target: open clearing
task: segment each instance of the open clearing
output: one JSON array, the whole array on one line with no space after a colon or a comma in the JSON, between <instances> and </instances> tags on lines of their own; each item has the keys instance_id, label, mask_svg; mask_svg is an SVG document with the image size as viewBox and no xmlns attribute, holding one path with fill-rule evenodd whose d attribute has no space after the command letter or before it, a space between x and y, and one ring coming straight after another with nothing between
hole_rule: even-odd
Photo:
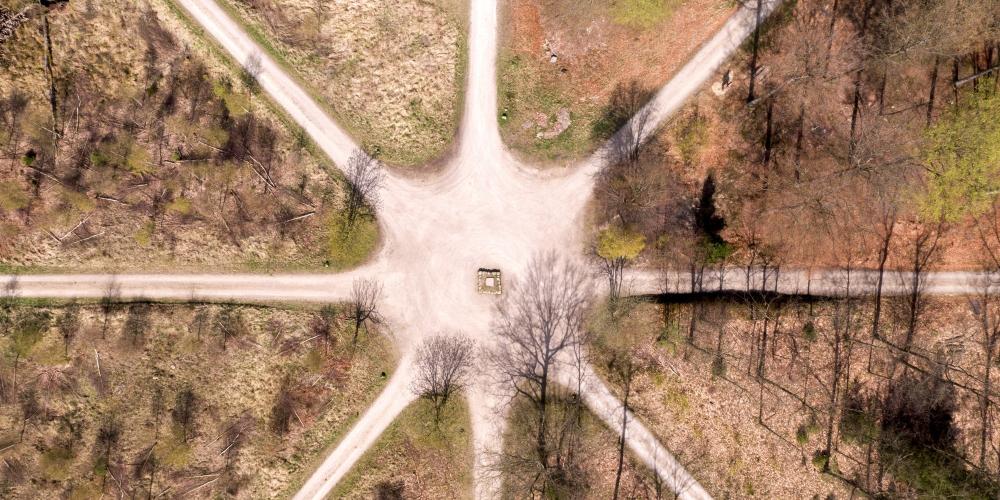
<instances>
[{"instance_id":1,"label":"open clearing","mask_svg":"<svg viewBox=\"0 0 1000 500\"><path fill-rule=\"evenodd\" d=\"M585 0L576 2L516 0L505 0L502 4L501 48L498 63L499 124L502 136L509 147L527 159L564 164L590 153L622 124L617 118L603 115L616 86L637 82L642 88L650 91L663 85L719 27L733 11L731 3L723 0L626 0L614 2L609 0Z\"/></svg>"},{"instance_id":2,"label":"open clearing","mask_svg":"<svg viewBox=\"0 0 1000 500\"><path fill-rule=\"evenodd\" d=\"M391 372L395 357L384 337L364 334L354 346L339 312L226 305L150 305L142 302L46 306L4 304L0 311L4 332L0 345L7 361L0 370L0 444L5 467L0 474L3 498L25 499L42 497L93 498L110 493L114 496L178 494L203 498L227 495L243 498L281 497L300 483L323 452L370 403ZM329 344L315 335L326 326L332 335Z\"/></svg>"},{"instance_id":3,"label":"open clearing","mask_svg":"<svg viewBox=\"0 0 1000 500\"><path fill-rule=\"evenodd\" d=\"M467 4L460 0L365 0L346 2L318 2L303 0L222 0L221 4L238 14L256 40L306 84L339 122L368 150L390 164L419 168L447 153L457 132L462 105L462 92L465 76Z\"/></svg>"}]
</instances>

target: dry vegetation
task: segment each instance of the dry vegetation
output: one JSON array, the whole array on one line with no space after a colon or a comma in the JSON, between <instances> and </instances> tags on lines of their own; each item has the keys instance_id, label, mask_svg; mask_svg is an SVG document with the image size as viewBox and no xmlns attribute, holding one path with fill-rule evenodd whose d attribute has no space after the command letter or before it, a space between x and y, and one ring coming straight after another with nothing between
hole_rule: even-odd
<instances>
[{"instance_id":1,"label":"dry vegetation","mask_svg":"<svg viewBox=\"0 0 1000 500\"><path fill-rule=\"evenodd\" d=\"M631 406L643 422L673 451L713 496L749 498L843 498L859 494L897 498L994 498L1000 487L996 481L1000 458L1000 435L995 428L998 394L986 367L996 365L998 300L973 306L976 297L929 300L921 310L915 333L909 336L910 310L907 300L885 300L878 331L873 335L871 299L813 300L756 293L735 297L708 297L664 305L641 302L623 302L614 316L602 308L593 319L595 364L621 396L625 386L613 367L615 347L623 335L633 338L632 358L636 365L630 392ZM982 324L985 310L993 339L990 348Z\"/></svg>"},{"instance_id":2,"label":"dry vegetation","mask_svg":"<svg viewBox=\"0 0 1000 500\"><path fill-rule=\"evenodd\" d=\"M511 148L534 160L571 161L591 152L621 124L620 118L610 113L607 105L616 86L638 81L644 88L658 88L711 36L732 11L732 3L725 0L586 0L571 2L548 0L505 0L502 11L501 46L498 64L500 123L504 139Z\"/></svg>"},{"instance_id":3,"label":"dry vegetation","mask_svg":"<svg viewBox=\"0 0 1000 500\"><path fill-rule=\"evenodd\" d=\"M471 425L464 397L455 397L446 404L441 412L439 425L435 425L435 408L430 400L420 399L409 406L380 437L376 443L357 463L351 473L344 478L330 494L328 498L375 499L411 498L416 499L469 499L473 497L472 473L473 458Z\"/></svg>"},{"instance_id":4,"label":"dry vegetation","mask_svg":"<svg viewBox=\"0 0 1000 500\"><path fill-rule=\"evenodd\" d=\"M446 153L456 133L461 110L465 70L467 2L456 0L365 0L349 2L324 2L309 0L224 0L226 4L245 21L257 40L313 89L319 101L325 102L336 118L371 152L390 164L415 167L436 159Z\"/></svg>"},{"instance_id":5,"label":"dry vegetation","mask_svg":"<svg viewBox=\"0 0 1000 500\"><path fill-rule=\"evenodd\" d=\"M560 484L545 491L545 498L600 499L612 498L617 467L619 441L617 436L573 397L569 392L560 389L552 392L559 394L558 399L551 405L549 417L566 427L560 455L562 474ZM522 400L513 404L499 464L503 479L503 498L534 498L527 493L531 476L528 465L535 459L535 444L531 436L535 415ZM669 498L673 493L658 481L645 465L637 461L626 451L618 498L635 499Z\"/></svg>"},{"instance_id":6,"label":"dry vegetation","mask_svg":"<svg viewBox=\"0 0 1000 500\"><path fill-rule=\"evenodd\" d=\"M252 75L220 60L203 41L194 38L162 3L122 1L54 3L50 8L29 1L5 0L0 8L25 15L8 40L0 41L0 266L44 268L71 266L74 270L183 269L262 269L353 266L365 260L377 243L377 229L371 217L350 231L343 230L343 184L307 151L308 144L301 132L283 126L256 93Z\"/></svg>"},{"instance_id":7,"label":"dry vegetation","mask_svg":"<svg viewBox=\"0 0 1000 500\"><path fill-rule=\"evenodd\" d=\"M612 166L604 175L595 206L598 225L614 224L646 236L644 259L671 267L695 270L716 264L759 266L903 268L911 271L921 259L923 268L962 269L982 267L981 235L995 226L1000 185L1000 93L996 92L1000 62L1000 5L994 0L962 0L901 2L805 0L787 3L767 22L708 87L644 149L641 160Z\"/></svg>"},{"instance_id":8,"label":"dry vegetation","mask_svg":"<svg viewBox=\"0 0 1000 500\"><path fill-rule=\"evenodd\" d=\"M0 310L2 361L0 375L0 493L3 498L94 498L101 497L269 498L288 497L323 453L373 399L392 368L394 356L380 335L363 335L356 346L350 342L351 324L342 309L329 307L316 311L228 305L160 305L106 301L99 304L32 306L5 303Z\"/></svg>"}]
</instances>

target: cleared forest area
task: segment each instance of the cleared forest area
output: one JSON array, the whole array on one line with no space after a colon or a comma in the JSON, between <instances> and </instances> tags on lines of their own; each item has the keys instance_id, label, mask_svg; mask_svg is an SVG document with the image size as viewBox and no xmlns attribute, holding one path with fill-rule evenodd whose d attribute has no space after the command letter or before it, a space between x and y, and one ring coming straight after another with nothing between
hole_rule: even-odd
<instances>
[{"instance_id":1,"label":"cleared forest area","mask_svg":"<svg viewBox=\"0 0 1000 500\"><path fill-rule=\"evenodd\" d=\"M249 33L294 75L304 81L317 98L366 150L390 164L410 168L425 168L449 153L460 122L465 81L468 5L460 0L359 0L351 2L320 2L308 0L222 0L222 4L247 26Z\"/></svg>"},{"instance_id":2,"label":"cleared forest area","mask_svg":"<svg viewBox=\"0 0 1000 500\"><path fill-rule=\"evenodd\" d=\"M382 335L364 333L356 343L351 342L352 324L344 307L330 306L315 310L232 305L159 305L140 302L122 302L109 299L94 304L30 305L5 300L0 306L0 346L5 360L0 370L0 494L5 498L138 496L271 498L290 495L333 442L375 397L394 367L394 354Z\"/></svg>"},{"instance_id":3,"label":"cleared forest area","mask_svg":"<svg viewBox=\"0 0 1000 500\"><path fill-rule=\"evenodd\" d=\"M47 8L32 2L7 2L3 12L20 16L9 37L0 43L0 265L12 269L134 270L257 270L352 267L365 260L378 242L376 221L366 214L358 225L348 228L343 213L345 186L329 166L309 153L309 143L302 132L280 121L257 90L251 64L243 69L222 61L205 42L192 36L166 5L156 2L58 2Z\"/></svg>"}]
</instances>

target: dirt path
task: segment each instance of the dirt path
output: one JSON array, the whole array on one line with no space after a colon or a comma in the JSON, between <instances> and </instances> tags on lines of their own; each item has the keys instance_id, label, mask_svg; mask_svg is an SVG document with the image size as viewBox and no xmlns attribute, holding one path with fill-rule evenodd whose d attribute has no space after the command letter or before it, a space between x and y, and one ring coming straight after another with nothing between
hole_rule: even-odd
<instances>
[{"instance_id":1,"label":"dirt path","mask_svg":"<svg viewBox=\"0 0 1000 500\"><path fill-rule=\"evenodd\" d=\"M755 268L748 276L745 268L729 267L721 269L706 270L702 278L701 291L757 291L764 290L786 294L838 297L849 293L854 296L875 295L877 287L878 272L870 270L854 270L849 273L845 270L831 269L806 270L770 269L765 272ZM919 288L923 293L934 295L964 295L981 293L984 283L996 283L1000 277L985 272L969 271L948 271L944 272L928 272L921 277ZM623 279L623 288L636 295L668 293L687 293L692 291L691 274L687 272L675 272L665 273L645 269L627 270ZM887 296L899 296L909 294L913 287L913 273L886 270L883 277L882 295Z\"/></svg>"},{"instance_id":2,"label":"dirt path","mask_svg":"<svg viewBox=\"0 0 1000 500\"><path fill-rule=\"evenodd\" d=\"M483 267L501 269L506 277L520 275L533 256L550 250L572 259L583 259L585 208L593 190L593 175L600 166L601 154L596 154L580 168L539 171L520 164L504 149L497 127L496 98L497 0L471 0L469 76L458 152L439 176L411 179L391 172L383 189L379 218L385 242L373 263L345 274L227 275L25 275L18 278L17 294L26 297L101 297L114 282L123 296L165 300L340 301L347 299L354 278L373 277L383 281L382 312L405 361L423 337L443 331L462 331L483 345L490 345L490 322L496 298L475 293L476 270ZM211 0L177 0L238 62L260 57L259 84L309 135L334 162L343 166L356 146L353 140ZM308 480L296 498L322 498L376 440L378 436L414 397L409 388L410 363L404 361L378 399ZM753 11L740 11L649 103L650 117L657 124L663 121L712 76L715 70L752 30ZM477 498L496 498L500 481L488 473L486 458L497 445L504 423L488 379L483 378L470 396L476 457L474 472ZM699 485L637 421L626 439L633 452L688 498L708 497ZM589 406L607 422L621 405L594 376L583 395ZM943 272L931 280L928 292L956 293L973 290L961 282L974 276ZM840 287L837 275L810 281L808 273L782 272L783 287L811 283L815 291ZM664 277L649 272L630 274L633 287L639 294L663 290ZM738 274L726 274L724 284L738 284ZM670 276L683 284L685 275ZM768 0L766 11L778 3Z\"/></svg>"},{"instance_id":3,"label":"dirt path","mask_svg":"<svg viewBox=\"0 0 1000 500\"><path fill-rule=\"evenodd\" d=\"M307 480L295 496L293 500L324 499L338 482L344 477L369 448L373 446L381 435L416 396L410 389L413 365L411 356L402 360L384 390L333 451L324 460Z\"/></svg>"}]
</instances>

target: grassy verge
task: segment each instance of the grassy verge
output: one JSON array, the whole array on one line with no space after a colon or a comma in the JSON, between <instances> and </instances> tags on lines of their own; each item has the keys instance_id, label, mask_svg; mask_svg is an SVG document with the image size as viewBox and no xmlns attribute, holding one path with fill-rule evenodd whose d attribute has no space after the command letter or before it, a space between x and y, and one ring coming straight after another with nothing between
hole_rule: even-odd
<instances>
[{"instance_id":1,"label":"grassy verge","mask_svg":"<svg viewBox=\"0 0 1000 500\"><path fill-rule=\"evenodd\" d=\"M368 451L327 498L383 498L377 493L394 491L402 494L404 498L472 498L472 441L468 409L463 398L453 398L444 409L439 427L433 423L433 406L426 400L420 399L411 404L383 434L373 448Z\"/></svg>"}]
</instances>

